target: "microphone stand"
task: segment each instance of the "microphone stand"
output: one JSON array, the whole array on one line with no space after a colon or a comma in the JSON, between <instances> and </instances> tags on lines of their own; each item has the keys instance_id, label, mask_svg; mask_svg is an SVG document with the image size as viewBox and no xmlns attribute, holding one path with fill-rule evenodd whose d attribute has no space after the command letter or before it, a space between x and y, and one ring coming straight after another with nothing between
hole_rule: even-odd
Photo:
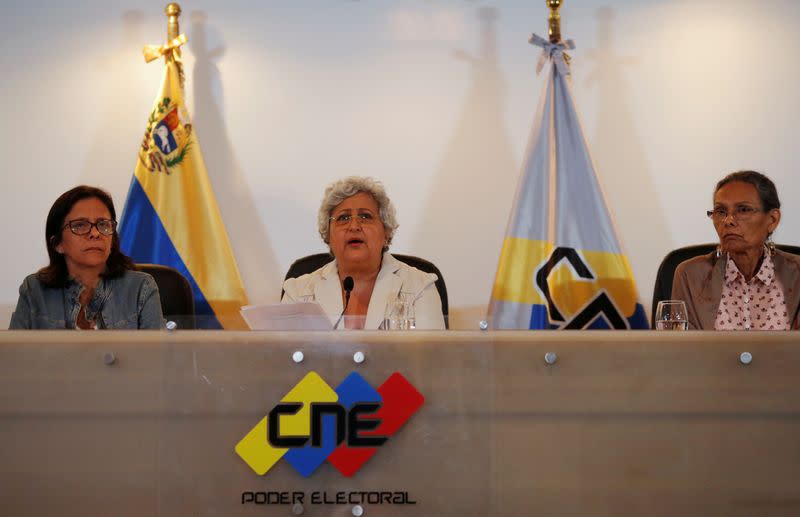
<instances>
[{"instance_id":1,"label":"microphone stand","mask_svg":"<svg viewBox=\"0 0 800 517\"><path fill-rule=\"evenodd\" d=\"M344 308L338 319L333 327L333 330L337 330L339 325L348 306L350 297L354 286L354 282L351 276L347 276L343 281L343 287L345 291L345 301Z\"/></svg>"}]
</instances>

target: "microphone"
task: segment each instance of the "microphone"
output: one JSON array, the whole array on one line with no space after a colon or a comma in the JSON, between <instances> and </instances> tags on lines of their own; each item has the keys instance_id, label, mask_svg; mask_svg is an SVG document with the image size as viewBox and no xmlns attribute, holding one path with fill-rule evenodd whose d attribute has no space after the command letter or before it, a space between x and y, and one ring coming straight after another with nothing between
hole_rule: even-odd
<instances>
[{"instance_id":1,"label":"microphone","mask_svg":"<svg viewBox=\"0 0 800 517\"><path fill-rule=\"evenodd\" d=\"M346 310L350 297L352 291L354 287L354 281L351 276L347 276L343 281L343 287L345 291L345 304L344 309Z\"/></svg>"},{"instance_id":2,"label":"microphone","mask_svg":"<svg viewBox=\"0 0 800 517\"><path fill-rule=\"evenodd\" d=\"M337 321L332 330L336 330L343 317L344 314L348 306L351 293L354 287L354 279L350 276L346 276L343 281L343 288L345 291L345 301L344 308Z\"/></svg>"}]
</instances>

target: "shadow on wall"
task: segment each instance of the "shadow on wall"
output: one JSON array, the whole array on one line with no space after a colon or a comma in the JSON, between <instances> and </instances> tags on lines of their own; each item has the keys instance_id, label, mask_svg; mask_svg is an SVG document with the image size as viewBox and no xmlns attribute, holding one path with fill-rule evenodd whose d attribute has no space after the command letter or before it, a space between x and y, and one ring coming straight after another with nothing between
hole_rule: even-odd
<instances>
[{"instance_id":1,"label":"shadow on wall","mask_svg":"<svg viewBox=\"0 0 800 517\"><path fill-rule=\"evenodd\" d=\"M638 64L638 58L617 55L612 39L615 10L605 7L597 10L596 17L598 23L596 48L586 52L587 61L594 64L587 78L587 84L595 87L597 94L598 117L591 147L608 205L616 224L620 241L630 260L634 251L640 266L635 273L640 301L649 309L657 267L666 252L674 247L651 173L639 133L635 126L629 102L632 89L626 78L626 69ZM639 203L632 202L631 193L635 193Z\"/></svg>"},{"instance_id":2,"label":"shadow on wall","mask_svg":"<svg viewBox=\"0 0 800 517\"><path fill-rule=\"evenodd\" d=\"M504 116L506 107L506 84L498 64L496 48L496 26L498 11L494 8L483 7L476 10L481 28L480 48L476 56L463 51L454 51L454 58L462 61L472 69L471 85L454 132L432 184L424 213L426 219L437 221L435 225L419 224L412 242L416 253L424 253L441 268L448 286L450 302L450 328L475 329L479 320L485 317L519 167L507 130ZM477 297L486 303L464 305L463 300ZM446 247L448 257L458 257L449 263L440 260Z\"/></svg>"},{"instance_id":3,"label":"shadow on wall","mask_svg":"<svg viewBox=\"0 0 800 517\"><path fill-rule=\"evenodd\" d=\"M280 291L280 281L283 277L271 247L268 235L256 206L227 131L221 104L223 99L220 73L216 63L225 53L224 44L212 49L208 48L209 29L206 12L198 11L191 14L191 30L188 44L195 58L193 73L191 77L195 110L193 120L203 151L209 177L215 193L249 300L263 303L277 301Z\"/></svg>"},{"instance_id":4,"label":"shadow on wall","mask_svg":"<svg viewBox=\"0 0 800 517\"><path fill-rule=\"evenodd\" d=\"M126 100L138 97L142 86L140 82L130 80L130 63L125 59L120 59L121 55L137 59L144 65L141 50L144 39L143 32L144 12L137 10L125 12L122 16L122 36L118 48L109 48L94 66L96 73L94 80L105 82L103 99L82 99L88 103L104 102L104 109L99 115L96 133L88 147L87 159L79 179L79 184L86 184L99 187L109 191L127 193L136 164L137 154L146 123L148 112L136 113L123 113ZM140 131L135 131L136 137L130 138L130 126L126 125L129 115L138 121ZM115 196L115 208L120 216L126 199ZM155 84L151 89L154 95L156 91Z\"/></svg>"}]
</instances>

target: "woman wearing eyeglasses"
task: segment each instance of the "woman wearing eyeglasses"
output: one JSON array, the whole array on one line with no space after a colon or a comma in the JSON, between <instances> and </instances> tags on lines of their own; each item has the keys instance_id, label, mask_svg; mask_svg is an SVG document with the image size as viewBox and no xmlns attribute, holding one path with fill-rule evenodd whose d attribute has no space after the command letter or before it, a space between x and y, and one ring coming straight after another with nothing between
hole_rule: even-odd
<instances>
[{"instance_id":1,"label":"woman wearing eyeglasses","mask_svg":"<svg viewBox=\"0 0 800 517\"><path fill-rule=\"evenodd\" d=\"M777 250L771 240L771 236L779 224L781 216L778 194L774 183L763 174L752 171L741 171L730 174L718 182L714 194L714 208L707 212L721 241L715 253L686 260L676 268L672 290L672 299L685 300L690 329L713 330L788 330L800 327L800 257Z\"/></svg>"},{"instance_id":2,"label":"woman wearing eyeglasses","mask_svg":"<svg viewBox=\"0 0 800 517\"><path fill-rule=\"evenodd\" d=\"M351 176L333 183L326 190L318 214L318 227L320 235L329 248L334 260L313 273L285 280L283 302L317 301L327 314L336 317L343 314L345 328L378 329L382 322L388 299L397 299L402 294L414 304L416 329L445 329L440 297L434 283L438 280L435 274L423 272L400 261L387 252L398 225L394 208L381 183L371 178Z\"/></svg>"},{"instance_id":3,"label":"woman wearing eyeglasses","mask_svg":"<svg viewBox=\"0 0 800 517\"><path fill-rule=\"evenodd\" d=\"M46 221L46 245L50 261L48 266L29 276L22 283L17 305L11 319L10 329L162 329L162 313L158 290L153 278L145 273L134 271L132 261L120 251L115 210L111 197L103 190L87 186L78 186L61 195L52 206Z\"/></svg>"}]
</instances>

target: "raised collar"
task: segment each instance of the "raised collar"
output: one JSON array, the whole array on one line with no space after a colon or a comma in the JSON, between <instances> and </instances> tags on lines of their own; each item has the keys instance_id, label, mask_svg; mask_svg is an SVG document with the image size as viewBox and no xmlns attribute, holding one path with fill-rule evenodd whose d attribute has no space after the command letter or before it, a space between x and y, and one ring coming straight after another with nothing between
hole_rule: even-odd
<instances>
[{"instance_id":1,"label":"raised collar","mask_svg":"<svg viewBox=\"0 0 800 517\"><path fill-rule=\"evenodd\" d=\"M752 279L756 279L767 286L771 285L775 278L775 267L771 255L768 250L765 250L763 259L759 269ZM746 283L744 276L738 268L733 260L728 256L726 261L725 274L725 282L728 284L739 282Z\"/></svg>"}]
</instances>

